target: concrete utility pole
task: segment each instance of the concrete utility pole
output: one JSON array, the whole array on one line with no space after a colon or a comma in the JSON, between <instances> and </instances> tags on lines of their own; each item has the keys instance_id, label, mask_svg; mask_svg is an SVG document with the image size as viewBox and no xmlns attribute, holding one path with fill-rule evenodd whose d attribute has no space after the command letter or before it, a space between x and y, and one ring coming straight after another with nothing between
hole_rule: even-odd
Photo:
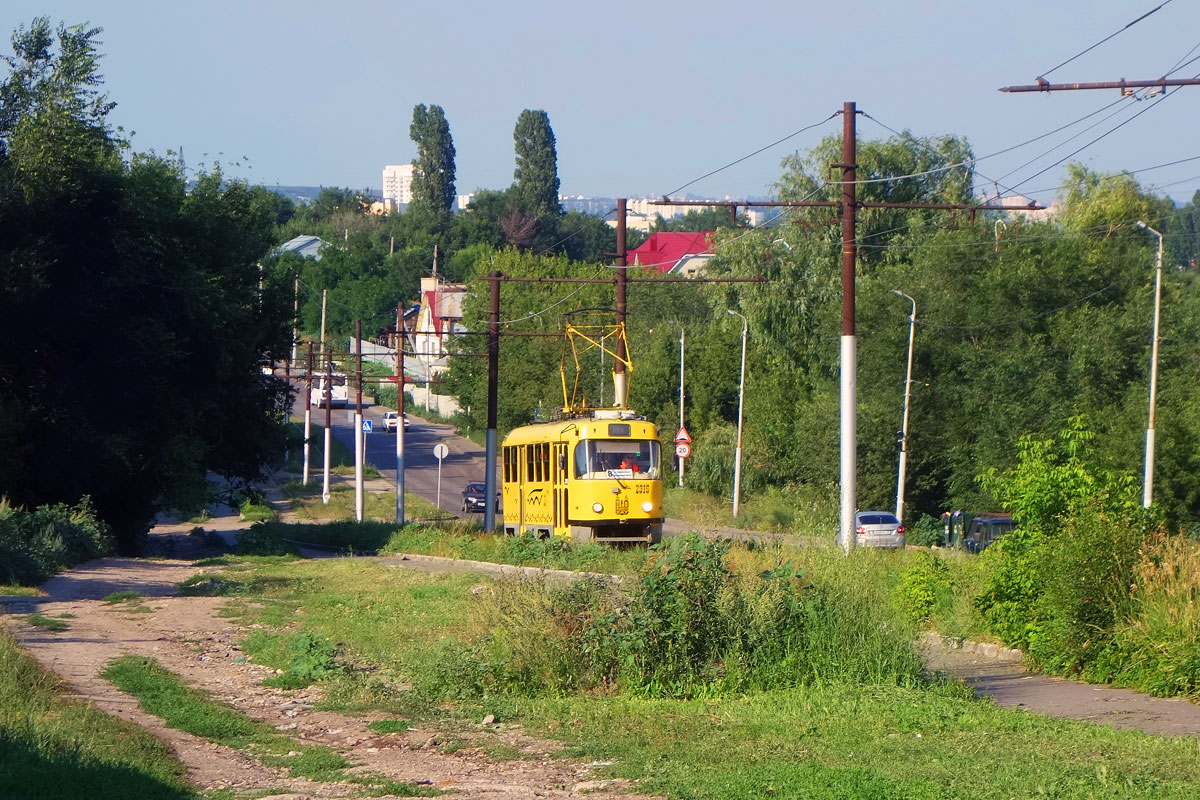
<instances>
[{"instance_id":1,"label":"concrete utility pole","mask_svg":"<svg viewBox=\"0 0 1200 800\"><path fill-rule=\"evenodd\" d=\"M1154 234L1158 240L1156 260L1156 271L1149 397L1148 425L1146 433L1145 452L1143 507L1148 508L1152 505L1153 497L1154 464L1155 456L1155 424L1160 311L1161 303L1162 262L1163 254L1163 234L1138 220L1137 226Z\"/></svg>"},{"instance_id":2,"label":"concrete utility pole","mask_svg":"<svg viewBox=\"0 0 1200 800\"><path fill-rule=\"evenodd\" d=\"M916 306L914 298L898 290L893 290L893 293L910 301L912 305L908 345L908 351L902 424L900 435L900 451L897 484L896 515L897 519L903 522L903 513L908 445L908 425L912 379L913 349L914 343Z\"/></svg>"},{"instance_id":3,"label":"concrete utility pole","mask_svg":"<svg viewBox=\"0 0 1200 800\"><path fill-rule=\"evenodd\" d=\"M737 437L735 452L733 502L733 516L735 520L739 512L740 496L741 468L742 439L745 375L746 350L748 329L748 322L745 316L734 310L728 309L729 314L739 317L743 322L743 330L741 336L741 363L739 385L739 395Z\"/></svg>"},{"instance_id":4,"label":"concrete utility pole","mask_svg":"<svg viewBox=\"0 0 1200 800\"><path fill-rule=\"evenodd\" d=\"M327 298L327 290L322 290L321 324L320 335L320 341L319 345L321 354L328 357L325 347L326 316Z\"/></svg>"},{"instance_id":5,"label":"concrete utility pole","mask_svg":"<svg viewBox=\"0 0 1200 800\"><path fill-rule=\"evenodd\" d=\"M681 335L680 336L680 395L679 399L680 413L680 430L685 430L684 417L684 369L685 347L685 336L686 330L680 322ZM685 458L678 458L678 484L681 489L684 483Z\"/></svg>"},{"instance_id":6,"label":"concrete utility pole","mask_svg":"<svg viewBox=\"0 0 1200 800\"><path fill-rule=\"evenodd\" d=\"M364 492L363 469L365 443L363 430L362 399L362 383L361 320L356 320L356 353L357 359L356 382L356 408L354 420L355 434L355 504L356 520L360 522L364 519Z\"/></svg>"}]
</instances>

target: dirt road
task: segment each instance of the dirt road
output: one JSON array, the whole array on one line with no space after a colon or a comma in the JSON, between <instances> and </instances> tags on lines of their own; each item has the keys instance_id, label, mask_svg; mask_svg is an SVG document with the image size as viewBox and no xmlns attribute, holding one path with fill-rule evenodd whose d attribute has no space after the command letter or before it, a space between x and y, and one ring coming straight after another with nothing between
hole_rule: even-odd
<instances>
[{"instance_id":1,"label":"dirt road","mask_svg":"<svg viewBox=\"0 0 1200 800\"><path fill-rule=\"evenodd\" d=\"M343 797L361 793L361 786L294 779L235 751L170 728L139 709L135 701L98 676L110 660L125 654L151 657L188 682L301 742L329 746L363 769L393 779L448 789L463 797L490 799L605 797L629 788L597 781L590 767L553 756L558 745L525 735L520 726L498 723L468 725L449 734L472 744L451 754L439 752L439 742L448 732L425 727L382 736L367 729L374 716L355 717L314 709L319 689L288 691L263 687L261 681L273 671L247 660L236 644L246 633L218 612L225 599L178 596L177 584L197 571L190 561L202 554L203 540L186 535L189 525L163 525L151 534L152 548L172 556L166 560L111 558L87 563L43 584L44 598L3 598L5 614L0 620L40 665L61 675L84 700L109 713L146 727L175 748L194 785L202 790L273 791L272 797ZM1001 705L1164 735L1200 735L1200 706L1035 675L1016 665L962 649L926 647L931 666L959 676ZM70 613L68 632L52 633L28 625L23 617L36 612L55 617ZM143 609L102 602L102 598L119 591L139 592ZM521 759L497 761L484 754L489 745L506 745L523 754ZM243 525L232 517L207 522L206 529L232 534ZM431 569L427 556L405 566Z\"/></svg>"}]
</instances>

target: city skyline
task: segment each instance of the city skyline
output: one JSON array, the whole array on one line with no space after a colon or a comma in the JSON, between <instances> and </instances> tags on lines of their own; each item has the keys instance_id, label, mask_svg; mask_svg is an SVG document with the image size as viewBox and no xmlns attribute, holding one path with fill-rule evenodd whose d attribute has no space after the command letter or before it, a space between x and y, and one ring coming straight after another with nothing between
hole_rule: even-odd
<instances>
[{"instance_id":1,"label":"city skyline","mask_svg":"<svg viewBox=\"0 0 1200 800\"><path fill-rule=\"evenodd\" d=\"M414 104L442 105L455 141L458 194L510 186L514 167L512 131L522 109L545 109L556 136L564 196L656 196L687 192L709 198L769 196L783 157L840 134L842 102L857 102L861 139L885 139L905 129L918 136L965 135L975 152L977 179L1047 203L1053 200L1069 159L1101 172L1134 171L1142 185L1183 202L1200 188L1200 167L1186 133L1200 123L1200 108L1182 87L1163 96L1120 98L1116 90L1002 95L1000 86L1033 83L1043 70L1053 83L1194 76L1196 4L1168 2L1133 26L1128 24L1152 9L1104 0L1079 8L1019 1L1002 6L929 0L901 4L872 0L797 4L768 0L737 12L708 0L683 5L618 2L602 8L521 0L502 6L467 1L451 7L369 2L345 8L272 0L243 4L220 0L205 5L13 0L8 31L41 15L70 24L99 25L104 89L117 105L110 117L139 152L183 151L191 169L221 167L228 175L258 184L379 188L381 166L408 163L416 154L407 132Z\"/></svg>"}]
</instances>

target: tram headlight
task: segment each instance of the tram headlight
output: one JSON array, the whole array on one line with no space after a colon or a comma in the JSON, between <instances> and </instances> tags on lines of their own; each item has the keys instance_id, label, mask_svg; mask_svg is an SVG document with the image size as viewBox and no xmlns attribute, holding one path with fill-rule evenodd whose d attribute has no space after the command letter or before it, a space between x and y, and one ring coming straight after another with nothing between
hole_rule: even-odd
<instances>
[{"instance_id":1,"label":"tram headlight","mask_svg":"<svg viewBox=\"0 0 1200 800\"><path fill-rule=\"evenodd\" d=\"M603 504L597 502L592 505L592 510L596 513L603 513Z\"/></svg>"},{"instance_id":2,"label":"tram headlight","mask_svg":"<svg viewBox=\"0 0 1200 800\"><path fill-rule=\"evenodd\" d=\"M653 504L649 501L644 501L641 507L643 512L650 513L653 508Z\"/></svg>"}]
</instances>

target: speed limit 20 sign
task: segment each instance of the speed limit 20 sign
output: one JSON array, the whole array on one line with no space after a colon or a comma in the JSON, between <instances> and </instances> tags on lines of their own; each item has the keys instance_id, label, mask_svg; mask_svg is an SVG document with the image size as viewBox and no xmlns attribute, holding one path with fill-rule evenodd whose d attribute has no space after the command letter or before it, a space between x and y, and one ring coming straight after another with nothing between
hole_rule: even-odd
<instances>
[{"instance_id":1,"label":"speed limit 20 sign","mask_svg":"<svg viewBox=\"0 0 1200 800\"><path fill-rule=\"evenodd\" d=\"M690 445L685 442L676 443L675 452L676 456L680 458L687 458L690 454Z\"/></svg>"}]
</instances>

